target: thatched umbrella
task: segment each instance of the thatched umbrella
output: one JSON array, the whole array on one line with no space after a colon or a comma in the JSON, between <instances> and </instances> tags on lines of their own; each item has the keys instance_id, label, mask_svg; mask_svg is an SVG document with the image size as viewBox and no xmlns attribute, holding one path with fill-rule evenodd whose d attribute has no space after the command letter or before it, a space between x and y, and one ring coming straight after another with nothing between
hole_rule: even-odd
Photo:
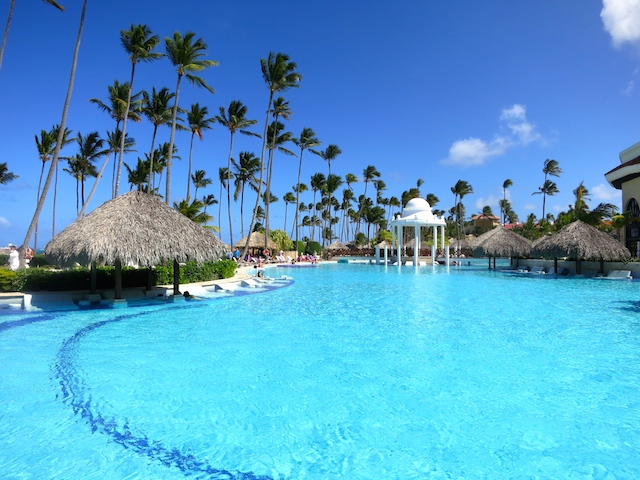
<instances>
[{"instance_id":1,"label":"thatched umbrella","mask_svg":"<svg viewBox=\"0 0 640 480\"><path fill-rule=\"evenodd\" d=\"M474 250L474 256L480 257L485 256L489 256L489 269L491 264L491 257L494 257L494 269L495 267L495 257L522 257L528 255L531 249L531 241L501 226L493 229L478 237L478 240L485 236L476 246Z\"/></svg>"},{"instance_id":2,"label":"thatched umbrella","mask_svg":"<svg viewBox=\"0 0 640 480\"><path fill-rule=\"evenodd\" d=\"M556 234L543 238L532 248L531 255L544 258L567 258L576 260L576 273L580 273L580 260L600 260L602 269L602 261L624 261L631 258L629 250L622 244L605 233L581 221L577 220L564 227Z\"/></svg>"},{"instance_id":3,"label":"thatched umbrella","mask_svg":"<svg viewBox=\"0 0 640 480\"><path fill-rule=\"evenodd\" d=\"M339 241L334 241L325 248L328 250L336 250L347 249L348 247L341 242Z\"/></svg>"},{"instance_id":4,"label":"thatched umbrella","mask_svg":"<svg viewBox=\"0 0 640 480\"><path fill-rule=\"evenodd\" d=\"M48 243L45 249L45 255L61 265L66 266L74 263L87 264L97 262L116 266L116 298L121 298L121 264L131 264L149 267L156 265L166 260L174 260L174 293L179 294L179 267L178 262L215 260L224 256L225 250L224 244L211 233L162 201L159 197L141 192L133 191L106 202L86 216L71 224Z\"/></svg>"},{"instance_id":5,"label":"thatched umbrella","mask_svg":"<svg viewBox=\"0 0 640 480\"><path fill-rule=\"evenodd\" d=\"M265 243L265 235L259 232L252 232L252 233L240 239L233 247L236 248L243 249L248 241L249 248L254 249L264 249ZM279 248L277 244L270 238L269 238L266 244L268 249L274 250L278 250Z\"/></svg>"}]
</instances>

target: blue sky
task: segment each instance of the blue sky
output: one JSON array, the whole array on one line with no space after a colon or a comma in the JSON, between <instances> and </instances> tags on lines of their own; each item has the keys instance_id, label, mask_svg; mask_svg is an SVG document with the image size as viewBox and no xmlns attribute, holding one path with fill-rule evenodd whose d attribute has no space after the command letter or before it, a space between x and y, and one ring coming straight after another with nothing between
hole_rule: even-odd
<instances>
[{"instance_id":1,"label":"blue sky","mask_svg":"<svg viewBox=\"0 0 640 480\"><path fill-rule=\"evenodd\" d=\"M279 1L218 2L146 0L98 2L90 0L67 127L83 134L113 130L114 122L87 99L96 97L106 101L108 85L129 79L130 65L119 40L119 32L133 24L146 23L160 38L192 30L208 44L208 57L220 64L201 73L216 94L182 83L179 106L186 108L197 101L213 114L236 98L249 107L249 117L260 121L254 130L261 134L269 95L261 76L259 61L271 52L286 52L304 77L299 87L284 94L294 112L286 128L297 137L303 127L311 127L324 144L337 144L343 152L332 164L332 173L361 175L367 164L376 166L387 186L386 196L398 196L423 178L422 194L433 193L441 200L436 208L449 209L454 201L450 188L460 179L470 182L475 193L463 199L469 216L490 204L496 213L505 178L514 181L508 195L521 220L531 212L541 216L542 197L532 194L543 182L543 160L556 158L564 172L556 181L561 193L547 200L547 212L565 211L573 201L573 191L582 181L591 193L590 206L606 201L620 206L621 193L608 185L603 174L619 164L618 153L640 140L638 115L640 62L640 3L636 0L541 0L534 2L488 1L333 1L299 3ZM0 158L20 179L0 187L0 245L22 242L35 208L40 165L33 136L60 121L82 1L60 0L67 9L62 13L40 1L17 1L0 75ZM194 169L204 169L215 183L203 193L213 193L219 200L218 167L226 165L230 133L218 125L194 146ZM176 87L176 74L167 59L137 66L134 91ZM75 221L75 181L60 168L56 232ZM178 133L175 140L183 160L173 163L172 201L185 197L190 134ZM297 158L276 155L273 193L280 197L296 183ZM137 140L137 151L124 160L132 164L150 148L152 128L146 120L128 124L127 132ZM50 239L52 227L52 191L40 218L39 249ZM304 155L303 182L316 172L327 173L327 165L319 157ZM109 166L89 210L110 199L111 170ZM250 151L260 154L261 140L237 136L233 152ZM272 228L283 226L284 202L273 205ZM234 240L240 237L239 204L234 204ZM0 4L0 17L4 23L10 1ZM169 127L159 131L159 141L169 141ZM228 241L224 201L222 239ZM250 196L245 208L246 225L253 200ZM63 149L63 155L75 155L75 145ZM354 187L359 195L365 186L362 182ZM211 210L218 225L217 205ZM286 230L292 225L291 207ZM311 192L301 199L312 202ZM130 187L122 177L124 192Z\"/></svg>"}]
</instances>

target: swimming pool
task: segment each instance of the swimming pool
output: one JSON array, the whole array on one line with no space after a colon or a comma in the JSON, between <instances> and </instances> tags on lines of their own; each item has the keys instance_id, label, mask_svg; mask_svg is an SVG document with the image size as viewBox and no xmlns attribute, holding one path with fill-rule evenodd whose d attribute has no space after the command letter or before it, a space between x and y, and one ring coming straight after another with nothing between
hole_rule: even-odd
<instances>
[{"instance_id":1,"label":"swimming pool","mask_svg":"<svg viewBox=\"0 0 640 480\"><path fill-rule=\"evenodd\" d=\"M64 312L50 311L0 317L0 469L4 478L174 479L183 477L226 479L625 478L640 478L640 282L614 282L605 280L517 276L476 268L388 267L365 265L325 265L306 269L279 268L276 273L293 276L294 285L258 295L235 296L218 300L124 309Z\"/></svg>"}]
</instances>

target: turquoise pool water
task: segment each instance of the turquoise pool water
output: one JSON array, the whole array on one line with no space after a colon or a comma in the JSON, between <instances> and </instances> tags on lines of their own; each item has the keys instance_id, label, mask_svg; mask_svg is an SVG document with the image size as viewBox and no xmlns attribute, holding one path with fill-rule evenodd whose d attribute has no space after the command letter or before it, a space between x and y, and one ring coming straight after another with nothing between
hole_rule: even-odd
<instances>
[{"instance_id":1,"label":"turquoise pool water","mask_svg":"<svg viewBox=\"0 0 640 480\"><path fill-rule=\"evenodd\" d=\"M316 268L282 268L267 273L294 277L294 285L260 294L197 302L123 309L1 315L0 329L0 477L14 479L175 479L179 478L250 479L640 479L640 282L517 276L478 268L384 267L365 265L322 265Z\"/></svg>"}]
</instances>

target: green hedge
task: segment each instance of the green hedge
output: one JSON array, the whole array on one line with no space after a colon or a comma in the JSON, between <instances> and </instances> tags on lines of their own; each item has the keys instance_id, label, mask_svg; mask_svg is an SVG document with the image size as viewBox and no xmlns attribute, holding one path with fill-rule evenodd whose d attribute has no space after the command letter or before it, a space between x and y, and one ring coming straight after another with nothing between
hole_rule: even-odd
<instances>
[{"instance_id":1,"label":"green hedge","mask_svg":"<svg viewBox=\"0 0 640 480\"><path fill-rule=\"evenodd\" d=\"M82 268L58 271L42 268L30 268L16 271L5 269L0 269L0 291L6 292L17 291L54 291L85 290L90 288L90 271ZM237 266L233 260L220 260L216 262L209 262L199 265L194 262L189 262L180 268L180 282L184 284L233 277ZM141 287L146 287L148 270L129 267L122 267L122 288ZM158 266L152 270L151 285L165 285L173 283L173 266L168 267ZM115 267L98 267L96 273L98 289L112 289L114 284Z\"/></svg>"},{"instance_id":2,"label":"green hedge","mask_svg":"<svg viewBox=\"0 0 640 480\"><path fill-rule=\"evenodd\" d=\"M322 248L319 242L311 241L310 241L306 243L305 254L313 254L320 253L322 252Z\"/></svg>"}]
</instances>

